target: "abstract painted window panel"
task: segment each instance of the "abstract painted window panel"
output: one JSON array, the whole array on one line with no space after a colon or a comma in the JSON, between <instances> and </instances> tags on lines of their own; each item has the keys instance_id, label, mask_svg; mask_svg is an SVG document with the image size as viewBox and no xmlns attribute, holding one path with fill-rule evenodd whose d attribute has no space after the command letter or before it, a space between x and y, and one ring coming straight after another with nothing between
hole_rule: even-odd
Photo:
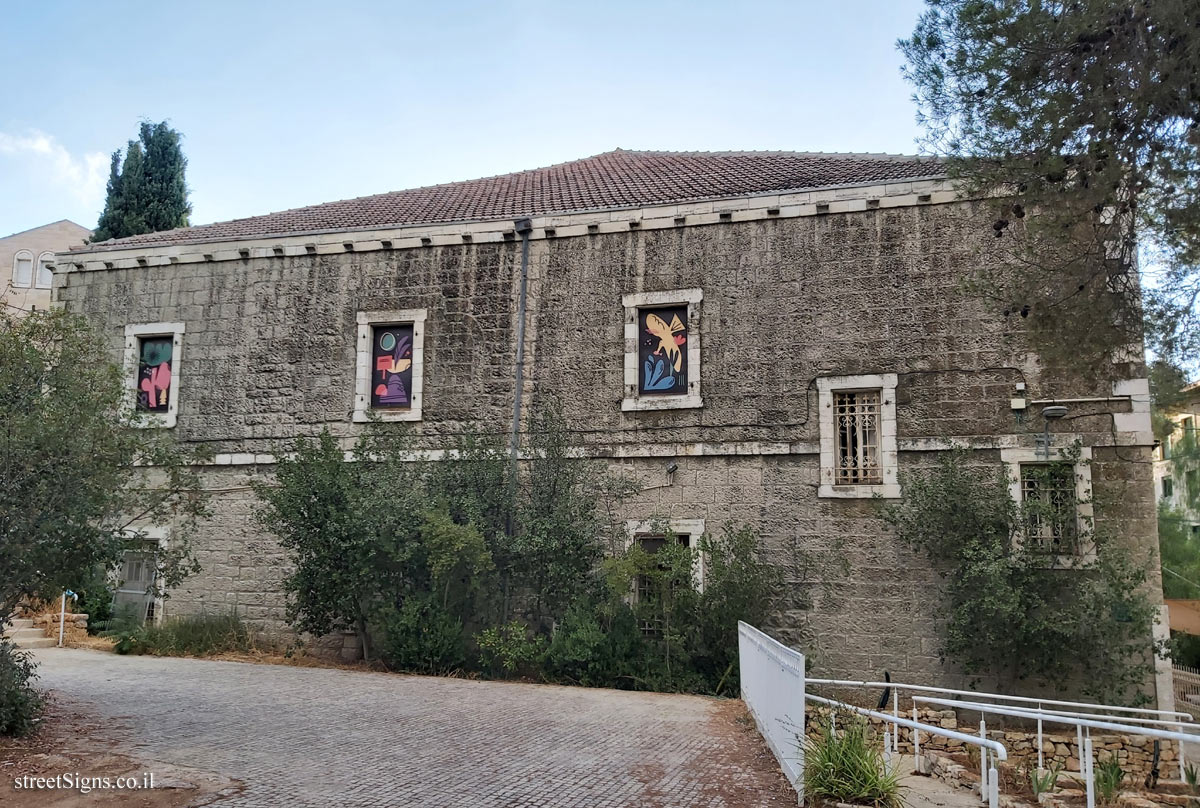
<instances>
[{"instance_id":1,"label":"abstract painted window panel","mask_svg":"<svg viewBox=\"0 0 1200 808\"><path fill-rule=\"evenodd\" d=\"M167 413L170 403L170 392L172 380L173 335L142 336L138 338L138 360L136 409L141 412Z\"/></svg>"},{"instance_id":2,"label":"abstract painted window panel","mask_svg":"<svg viewBox=\"0 0 1200 808\"><path fill-rule=\"evenodd\" d=\"M413 406L413 393L414 323L372 325L371 384L371 407L375 409L407 409Z\"/></svg>"},{"instance_id":3,"label":"abstract painted window panel","mask_svg":"<svg viewBox=\"0 0 1200 808\"><path fill-rule=\"evenodd\" d=\"M638 309L638 343L639 395L686 395L688 391L688 305L682 304Z\"/></svg>"}]
</instances>

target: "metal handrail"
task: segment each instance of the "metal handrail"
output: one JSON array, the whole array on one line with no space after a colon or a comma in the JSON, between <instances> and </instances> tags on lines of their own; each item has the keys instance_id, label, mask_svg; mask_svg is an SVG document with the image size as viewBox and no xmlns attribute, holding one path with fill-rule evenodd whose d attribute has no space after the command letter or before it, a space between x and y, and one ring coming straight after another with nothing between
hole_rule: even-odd
<instances>
[{"instance_id":1,"label":"metal handrail","mask_svg":"<svg viewBox=\"0 0 1200 808\"><path fill-rule=\"evenodd\" d=\"M805 680L811 685L828 685L850 687L883 688L891 688L896 691L902 690L915 692L942 693L1042 705L1054 705L1064 707L1080 707L1111 712L1119 712L1177 717L1187 722L1193 721L1191 714L1185 712L1143 708L1133 708L1110 705L1016 696L975 691L969 691L923 685L915 685L897 682L880 682L852 680L809 678Z\"/></svg>"},{"instance_id":2,"label":"metal handrail","mask_svg":"<svg viewBox=\"0 0 1200 808\"><path fill-rule=\"evenodd\" d=\"M1075 726L1077 730L1077 744L1080 760L1080 768L1085 777L1088 808L1094 808L1094 778L1091 737L1083 737L1083 728L1105 730L1176 741L1179 743L1180 780L1184 779L1184 760L1183 743L1198 741L1198 736L1180 731L1164 730L1124 723L1070 716L1038 709L1029 709L1007 705L986 704L979 702L962 701L923 696L913 696L915 713L917 702L971 710L981 713L980 732L981 737L986 737L986 726L982 714L1000 715L1039 720L1039 768L1042 768L1041 731L1042 722L1056 723Z\"/></svg>"}]
</instances>

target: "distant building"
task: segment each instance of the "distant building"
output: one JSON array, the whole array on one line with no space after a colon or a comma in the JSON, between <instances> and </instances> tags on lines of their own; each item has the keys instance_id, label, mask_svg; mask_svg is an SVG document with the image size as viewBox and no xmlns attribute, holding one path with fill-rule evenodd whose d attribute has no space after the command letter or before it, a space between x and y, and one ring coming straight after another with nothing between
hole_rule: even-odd
<instances>
[{"instance_id":1,"label":"distant building","mask_svg":"<svg viewBox=\"0 0 1200 808\"><path fill-rule=\"evenodd\" d=\"M30 229L0 239L0 299L8 306L27 311L49 309L51 298L53 257L55 253L84 245L91 234L90 230L69 220L62 220Z\"/></svg>"},{"instance_id":2,"label":"distant building","mask_svg":"<svg viewBox=\"0 0 1200 808\"><path fill-rule=\"evenodd\" d=\"M1174 431L1159 444L1154 453L1154 475L1156 491L1161 501L1181 513L1188 522L1193 537L1200 538L1200 470L1200 452L1197 445L1197 427L1200 420L1200 381L1183 388L1184 400L1166 415L1175 426Z\"/></svg>"}]
</instances>

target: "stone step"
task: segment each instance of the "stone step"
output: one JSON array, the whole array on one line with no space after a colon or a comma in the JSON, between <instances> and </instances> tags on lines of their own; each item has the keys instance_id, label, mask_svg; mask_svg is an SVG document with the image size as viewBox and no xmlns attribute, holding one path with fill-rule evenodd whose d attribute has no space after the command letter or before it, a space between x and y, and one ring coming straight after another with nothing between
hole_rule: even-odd
<instances>
[{"instance_id":1,"label":"stone step","mask_svg":"<svg viewBox=\"0 0 1200 808\"><path fill-rule=\"evenodd\" d=\"M18 619L13 619L8 625L8 630L15 630L33 628L33 620L30 618L20 618Z\"/></svg>"},{"instance_id":2,"label":"stone step","mask_svg":"<svg viewBox=\"0 0 1200 808\"><path fill-rule=\"evenodd\" d=\"M46 637L47 633L43 630L39 628L21 628L19 629L10 629L4 633L4 636L16 641Z\"/></svg>"},{"instance_id":3,"label":"stone step","mask_svg":"<svg viewBox=\"0 0 1200 808\"><path fill-rule=\"evenodd\" d=\"M48 637L42 635L42 637L14 640L14 643L18 648L25 649L48 648L57 646L57 639Z\"/></svg>"},{"instance_id":4,"label":"stone step","mask_svg":"<svg viewBox=\"0 0 1200 808\"><path fill-rule=\"evenodd\" d=\"M17 646L28 649L30 642L49 639L45 631L39 628L20 628L16 630L11 629L4 633L5 639L14 642ZM58 638L54 638L54 643L58 642Z\"/></svg>"}]
</instances>

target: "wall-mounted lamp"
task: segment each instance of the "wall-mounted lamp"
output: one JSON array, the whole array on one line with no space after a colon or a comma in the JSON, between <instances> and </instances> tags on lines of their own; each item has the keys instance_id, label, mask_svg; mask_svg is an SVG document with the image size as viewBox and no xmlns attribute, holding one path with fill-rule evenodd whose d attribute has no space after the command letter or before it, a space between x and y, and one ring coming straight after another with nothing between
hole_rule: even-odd
<instances>
[{"instance_id":1,"label":"wall-mounted lamp","mask_svg":"<svg viewBox=\"0 0 1200 808\"><path fill-rule=\"evenodd\" d=\"M1065 417L1068 412L1068 407L1060 405L1050 405L1042 408L1042 415L1045 422L1044 433L1039 439L1040 446L1038 448L1046 460L1050 459L1051 442L1050 435L1050 425L1052 421L1059 420Z\"/></svg>"}]
</instances>

